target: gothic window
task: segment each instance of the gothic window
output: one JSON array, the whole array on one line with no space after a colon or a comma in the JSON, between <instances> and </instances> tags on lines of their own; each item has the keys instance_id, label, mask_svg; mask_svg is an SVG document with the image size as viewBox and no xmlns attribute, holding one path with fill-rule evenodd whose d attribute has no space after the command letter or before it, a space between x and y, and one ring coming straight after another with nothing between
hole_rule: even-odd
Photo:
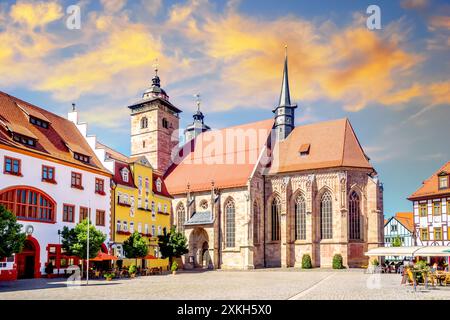
<instances>
[{"instance_id":1,"label":"gothic window","mask_svg":"<svg viewBox=\"0 0 450 320\"><path fill-rule=\"evenodd\" d=\"M225 207L225 230L226 234L225 243L226 247L234 247L235 245L235 205L233 200L229 199L226 204Z\"/></svg>"},{"instance_id":2,"label":"gothic window","mask_svg":"<svg viewBox=\"0 0 450 320\"><path fill-rule=\"evenodd\" d=\"M142 117L144 118L141 118L141 129L144 129L148 127L148 119L146 117Z\"/></svg>"},{"instance_id":3,"label":"gothic window","mask_svg":"<svg viewBox=\"0 0 450 320\"><path fill-rule=\"evenodd\" d=\"M184 230L185 214L185 209L183 204L181 202L177 207L177 228L179 232L182 232Z\"/></svg>"},{"instance_id":4,"label":"gothic window","mask_svg":"<svg viewBox=\"0 0 450 320\"><path fill-rule=\"evenodd\" d=\"M254 238L253 242L256 244L259 243L259 207L257 202L255 201L254 200L253 207L253 230Z\"/></svg>"},{"instance_id":5,"label":"gothic window","mask_svg":"<svg viewBox=\"0 0 450 320\"><path fill-rule=\"evenodd\" d=\"M277 196L273 201L271 207L271 237L272 241L276 241L280 240L281 237L280 232L280 218L281 202L280 200Z\"/></svg>"},{"instance_id":6,"label":"gothic window","mask_svg":"<svg viewBox=\"0 0 450 320\"><path fill-rule=\"evenodd\" d=\"M295 202L295 239L298 240L305 240L306 238L306 204L305 200L303 196L298 196Z\"/></svg>"},{"instance_id":7,"label":"gothic window","mask_svg":"<svg viewBox=\"0 0 450 320\"><path fill-rule=\"evenodd\" d=\"M163 118L162 120L162 124L163 128L168 128L168 122L166 118Z\"/></svg>"},{"instance_id":8,"label":"gothic window","mask_svg":"<svg viewBox=\"0 0 450 320\"><path fill-rule=\"evenodd\" d=\"M361 221L360 200L359 195L354 191L350 194L349 203L349 223L350 239L353 240L361 240Z\"/></svg>"},{"instance_id":9,"label":"gothic window","mask_svg":"<svg viewBox=\"0 0 450 320\"><path fill-rule=\"evenodd\" d=\"M332 197L330 193L331 192L327 192L325 193L324 193L321 199L320 208L320 217L321 235L321 239L332 239Z\"/></svg>"}]
</instances>

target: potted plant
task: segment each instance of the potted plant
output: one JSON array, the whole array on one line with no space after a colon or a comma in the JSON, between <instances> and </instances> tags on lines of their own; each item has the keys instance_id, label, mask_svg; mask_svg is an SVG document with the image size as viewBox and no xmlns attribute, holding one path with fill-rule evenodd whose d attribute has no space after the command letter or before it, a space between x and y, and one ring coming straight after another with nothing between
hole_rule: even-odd
<instances>
[{"instance_id":1,"label":"potted plant","mask_svg":"<svg viewBox=\"0 0 450 320\"><path fill-rule=\"evenodd\" d=\"M171 266L171 270L173 275L175 275L177 271L178 267L178 265L176 261L174 261Z\"/></svg>"},{"instance_id":2,"label":"potted plant","mask_svg":"<svg viewBox=\"0 0 450 320\"><path fill-rule=\"evenodd\" d=\"M114 278L115 274L113 273L106 273L103 275L106 280L109 281L110 281Z\"/></svg>"},{"instance_id":3,"label":"potted plant","mask_svg":"<svg viewBox=\"0 0 450 320\"><path fill-rule=\"evenodd\" d=\"M137 269L136 265L131 265L129 268L128 272L129 272L131 278L135 278L137 270Z\"/></svg>"},{"instance_id":4,"label":"potted plant","mask_svg":"<svg viewBox=\"0 0 450 320\"><path fill-rule=\"evenodd\" d=\"M332 268L335 269L344 269L345 267L343 265L343 259L341 254L335 254L333 257L332 264Z\"/></svg>"}]
</instances>

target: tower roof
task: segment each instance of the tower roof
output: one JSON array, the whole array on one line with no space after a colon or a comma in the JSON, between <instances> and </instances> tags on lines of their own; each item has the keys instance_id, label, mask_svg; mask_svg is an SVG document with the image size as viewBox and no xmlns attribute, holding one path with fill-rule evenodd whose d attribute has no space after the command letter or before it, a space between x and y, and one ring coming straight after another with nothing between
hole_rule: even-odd
<instances>
[{"instance_id":1,"label":"tower roof","mask_svg":"<svg viewBox=\"0 0 450 320\"><path fill-rule=\"evenodd\" d=\"M288 70L287 45L285 48L285 57L283 73L282 83L279 101L278 106L277 108L282 107L287 107L294 108L298 107L294 104L291 104L290 91L289 87Z\"/></svg>"}]
</instances>

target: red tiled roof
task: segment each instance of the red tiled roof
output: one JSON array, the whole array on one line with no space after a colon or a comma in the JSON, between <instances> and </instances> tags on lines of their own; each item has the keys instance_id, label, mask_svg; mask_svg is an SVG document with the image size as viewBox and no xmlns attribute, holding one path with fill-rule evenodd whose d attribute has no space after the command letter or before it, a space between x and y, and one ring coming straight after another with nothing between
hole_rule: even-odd
<instances>
[{"instance_id":1,"label":"red tiled roof","mask_svg":"<svg viewBox=\"0 0 450 320\"><path fill-rule=\"evenodd\" d=\"M170 198L172 198L167 189L167 187L163 177L157 174L153 173L153 184L152 188L154 192L154 194ZM161 192L158 192L156 188L156 182L159 177L161 180Z\"/></svg>"},{"instance_id":2,"label":"red tiled roof","mask_svg":"<svg viewBox=\"0 0 450 320\"><path fill-rule=\"evenodd\" d=\"M38 140L35 147L24 145L13 140L10 133L0 123L0 144L60 160L83 167L100 171L109 174L97 158L94 152L74 124L70 121L55 114L0 91L0 119L9 127L19 133ZM30 123L27 113L51 123L48 129L39 127ZM91 161L87 164L81 161L74 159L73 155L68 148L68 146L75 151L90 157Z\"/></svg>"},{"instance_id":3,"label":"red tiled roof","mask_svg":"<svg viewBox=\"0 0 450 320\"><path fill-rule=\"evenodd\" d=\"M395 218L406 228L411 232L414 232L414 221L413 216L414 218L413 212L398 212L397 214L396 212Z\"/></svg>"},{"instance_id":4,"label":"red tiled roof","mask_svg":"<svg viewBox=\"0 0 450 320\"><path fill-rule=\"evenodd\" d=\"M336 120L316 123L296 127L286 139L276 144L274 151L270 174L326 168L337 167L352 167L363 168L373 170L372 166L369 162L360 144L348 119ZM300 156L299 149L304 149L309 144L309 153L304 156Z\"/></svg>"},{"instance_id":5,"label":"red tiled roof","mask_svg":"<svg viewBox=\"0 0 450 320\"><path fill-rule=\"evenodd\" d=\"M206 131L201 134L193 141L189 144L193 146L193 151L183 156L179 164L172 165L167 171L165 175L165 181L169 193L173 195L186 192L188 183L191 191L201 191L210 190L212 181L214 181L215 188L222 188L241 187L246 185L270 133L273 126L273 119L261 121L219 130ZM238 144L235 136L228 136L227 132L235 134L241 132L242 144ZM258 137L256 142L247 135L243 133L256 132ZM218 150L210 150L215 142L224 146ZM227 150L227 146L235 145L231 150ZM243 163L239 163L236 159L244 159Z\"/></svg>"},{"instance_id":6,"label":"red tiled roof","mask_svg":"<svg viewBox=\"0 0 450 320\"><path fill-rule=\"evenodd\" d=\"M450 188L443 189L439 190L438 179L438 174L442 172L446 172L446 173L450 174L450 161L446 163L429 178L423 182L422 186L411 195L408 199L413 200L430 197L434 196L438 196L449 195L450 197Z\"/></svg>"}]
</instances>

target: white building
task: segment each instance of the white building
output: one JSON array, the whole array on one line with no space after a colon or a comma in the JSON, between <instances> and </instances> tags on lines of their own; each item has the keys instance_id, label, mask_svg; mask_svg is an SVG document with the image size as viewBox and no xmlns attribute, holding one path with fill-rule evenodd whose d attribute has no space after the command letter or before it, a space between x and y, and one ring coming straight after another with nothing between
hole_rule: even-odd
<instances>
[{"instance_id":1,"label":"white building","mask_svg":"<svg viewBox=\"0 0 450 320\"><path fill-rule=\"evenodd\" d=\"M429 178L423 182L422 186L407 199L413 201L414 215L414 222L415 230L418 236L417 245L439 245L450 246L449 220L450 208L450 161L445 164Z\"/></svg>"},{"instance_id":2,"label":"white building","mask_svg":"<svg viewBox=\"0 0 450 320\"><path fill-rule=\"evenodd\" d=\"M400 239L402 247L410 247L415 246L415 238L413 216L413 212L399 212L394 216L387 220L384 227L384 237L385 241L384 246L387 247L392 247L394 242L397 237ZM385 258L388 260L403 260L404 257L391 257L389 256Z\"/></svg>"},{"instance_id":3,"label":"white building","mask_svg":"<svg viewBox=\"0 0 450 320\"><path fill-rule=\"evenodd\" d=\"M0 164L3 169L0 173L0 203L12 211L17 217L27 235L25 246L22 252L0 262L0 280L40 277L45 271L47 264L51 262L55 268L54 272L62 272L67 266L78 263L78 258L66 256L61 248L59 231L65 226L72 228L91 212L91 222L107 236L102 250L106 251L110 236L110 184L111 174L105 169L74 124L70 121L19 99L0 92Z\"/></svg>"}]
</instances>

